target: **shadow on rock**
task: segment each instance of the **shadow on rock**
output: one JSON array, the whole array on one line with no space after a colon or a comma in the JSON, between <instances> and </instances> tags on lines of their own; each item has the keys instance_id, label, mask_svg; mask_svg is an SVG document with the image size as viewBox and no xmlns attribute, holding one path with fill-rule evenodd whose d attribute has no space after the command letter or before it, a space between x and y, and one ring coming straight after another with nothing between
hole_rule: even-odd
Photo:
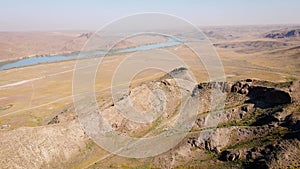
<instances>
[{"instance_id":1,"label":"shadow on rock","mask_svg":"<svg viewBox=\"0 0 300 169\"><path fill-rule=\"evenodd\" d=\"M249 100L247 100L247 103L251 103L254 104L254 107L259 108L269 108L280 105L287 104L292 102L291 96L287 92L279 90L272 88L263 87L259 86L251 86L250 88L249 86L249 91L247 95L249 98Z\"/></svg>"}]
</instances>

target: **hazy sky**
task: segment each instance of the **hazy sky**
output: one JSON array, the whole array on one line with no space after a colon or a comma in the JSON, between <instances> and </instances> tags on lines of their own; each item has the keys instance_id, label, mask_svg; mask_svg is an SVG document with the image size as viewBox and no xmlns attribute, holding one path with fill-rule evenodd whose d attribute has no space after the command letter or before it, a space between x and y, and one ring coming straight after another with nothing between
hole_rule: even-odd
<instances>
[{"instance_id":1,"label":"hazy sky","mask_svg":"<svg viewBox=\"0 0 300 169\"><path fill-rule=\"evenodd\" d=\"M0 30L12 31L17 30L45 30L86 29L95 30L107 23L111 21L127 15L144 12L160 12L175 15L184 18L196 25L202 26L223 25L245 25L268 24L300 24L300 0L179 0L105 0L24 0L0 0Z\"/></svg>"}]
</instances>

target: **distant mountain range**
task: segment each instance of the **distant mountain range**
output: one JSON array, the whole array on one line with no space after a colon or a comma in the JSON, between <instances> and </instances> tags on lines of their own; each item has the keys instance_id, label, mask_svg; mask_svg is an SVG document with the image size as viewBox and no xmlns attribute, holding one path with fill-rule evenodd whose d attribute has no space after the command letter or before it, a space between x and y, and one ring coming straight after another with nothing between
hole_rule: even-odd
<instances>
[{"instance_id":1,"label":"distant mountain range","mask_svg":"<svg viewBox=\"0 0 300 169\"><path fill-rule=\"evenodd\" d=\"M265 35L266 38L278 39L283 38L299 38L300 36L300 29L291 29L289 30L284 30L272 31L272 32Z\"/></svg>"}]
</instances>

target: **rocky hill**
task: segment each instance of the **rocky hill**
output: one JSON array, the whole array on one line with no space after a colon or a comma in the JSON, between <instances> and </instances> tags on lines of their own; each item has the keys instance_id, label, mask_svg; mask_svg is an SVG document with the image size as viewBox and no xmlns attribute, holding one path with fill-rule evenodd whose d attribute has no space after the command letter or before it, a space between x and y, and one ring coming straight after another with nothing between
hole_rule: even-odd
<instances>
[{"instance_id":1,"label":"rocky hill","mask_svg":"<svg viewBox=\"0 0 300 169\"><path fill-rule=\"evenodd\" d=\"M225 168L276 168L299 167L300 147L299 135L300 129L299 81L280 83L276 83L252 79L248 79L235 82L216 82L202 83L195 85L194 90L189 91L192 96L198 98L202 107L199 111L193 127L187 136L178 145L167 152L152 158L144 160L138 160L137 166L141 166L140 163L144 163L149 164L150 168ZM210 93L212 89L216 89L226 94L225 110L220 111L210 112ZM171 92L173 99L179 92L174 92L174 82L170 76L165 76L154 83L161 87L165 86ZM155 130L149 132L158 134L161 128L171 124L166 121L173 121L171 113L154 126ZM207 116L211 113L219 117L219 122L216 128L207 128ZM182 78L181 73L187 71L184 67L170 73ZM97 167L104 165L103 161L92 166ZM119 164L109 164L113 168L118 168ZM144 85L148 86L153 86L153 82ZM173 108L177 105L172 102Z\"/></svg>"},{"instance_id":2,"label":"rocky hill","mask_svg":"<svg viewBox=\"0 0 300 169\"><path fill-rule=\"evenodd\" d=\"M265 41L267 40L261 41L253 41L235 42L230 42L226 43L214 44L215 47L219 48L228 49L232 49L238 53L247 54L248 54L265 51L270 51L272 50L285 48L291 46L291 44L283 42L273 41Z\"/></svg>"},{"instance_id":3,"label":"rocky hill","mask_svg":"<svg viewBox=\"0 0 300 169\"><path fill-rule=\"evenodd\" d=\"M102 115L108 120L108 124L115 130L127 136L136 137L148 137L156 135L173 126L179 116L179 108L182 94L190 97L199 102L200 106L191 129L183 140L170 150L162 154L144 159L131 159L111 155L109 160L99 160L87 166L91 168L200 168L291 168L300 167L299 159L300 155L300 81L277 83L252 79L241 80L236 82L210 82L197 84L193 83L188 75L188 68L179 68L156 80L139 84L131 87L129 93L122 94L114 103L110 97L103 98L99 106L102 111ZM74 111L71 106L48 120L41 127L24 127L14 130L0 131L0 160L0 168L68 168L81 165L82 161L86 161L88 156L92 156L100 148L90 141L86 134L80 127ZM126 119L118 113L118 107L130 98L137 109L143 111L148 118L151 113L158 117L153 122L140 124ZM211 93L214 89L226 96L225 100L224 109L211 109ZM219 119L216 127L207 127L209 114ZM162 99L161 90L167 99ZM163 109L165 104L165 112L160 114ZM85 110L90 109L87 104ZM153 90L158 92L151 93Z\"/></svg>"},{"instance_id":4,"label":"rocky hill","mask_svg":"<svg viewBox=\"0 0 300 169\"><path fill-rule=\"evenodd\" d=\"M288 38L299 38L300 36L300 29L291 29L287 30L283 30L273 31L269 33L268 33L264 36L267 38L277 39Z\"/></svg>"}]
</instances>

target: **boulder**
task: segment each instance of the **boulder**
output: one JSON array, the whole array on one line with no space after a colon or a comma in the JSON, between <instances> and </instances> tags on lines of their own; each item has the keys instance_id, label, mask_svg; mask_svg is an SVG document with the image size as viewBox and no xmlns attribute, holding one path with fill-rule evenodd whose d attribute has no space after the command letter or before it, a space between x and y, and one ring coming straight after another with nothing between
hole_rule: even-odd
<instances>
[{"instance_id":1,"label":"boulder","mask_svg":"<svg viewBox=\"0 0 300 169\"><path fill-rule=\"evenodd\" d=\"M249 91L248 90L247 88L241 88L243 89L239 90L239 93L245 95L247 95Z\"/></svg>"}]
</instances>

